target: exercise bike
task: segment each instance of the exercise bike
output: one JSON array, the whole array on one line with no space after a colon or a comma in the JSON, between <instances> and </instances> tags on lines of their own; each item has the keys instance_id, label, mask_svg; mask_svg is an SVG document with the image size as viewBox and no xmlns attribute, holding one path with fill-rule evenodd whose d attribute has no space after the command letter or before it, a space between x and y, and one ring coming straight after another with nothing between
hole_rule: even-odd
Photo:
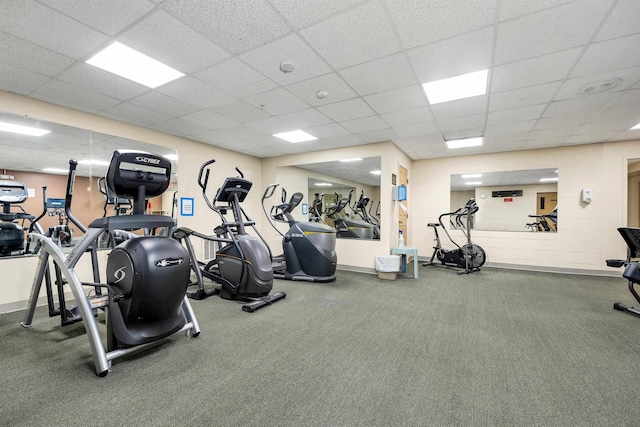
<instances>
[{"instance_id":1,"label":"exercise bike","mask_svg":"<svg viewBox=\"0 0 640 427\"><path fill-rule=\"evenodd\" d=\"M268 214L264 202L272 196L279 184L270 184L266 189L262 198L263 210L270 224L282 238L283 255L272 256L274 277L280 279L319 282L331 282L336 279L335 272L337 264L337 256L335 251L336 239L336 232L334 228L322 223L296 221L290 213L299 205L304 195L299 192L294 193L287 203L286 198L286 191L282 189L280 204L272 206L271 210ZM276 226L273 221L289 224L289 230L283 234Z\"/></svg>"},{"instance_id":2,"label":"exercise bike","mask_svg":"<svg viewBox=\"0 0 640 427\"><path fill-rule=\"evenodd\" d=\"M242 305L242 310L250 313L286 297L284 292L271 293L274 278L271 260L271 252L266 242L255 227L255 222L248 217L241 206L252 186L251 182L245 179L241 171L236 168L241 177L227 177L212 201L207 194L207 190L210 172L209 166L216 161L211 159L201 166L198 177L198 184L201 188L203 197L208 206L220 217L221 224L214 228L215 235L208 236L184 227L174 230L173 237L185 246L189 255L191 268L196 275L196 282L190 284L197 286L196 290L188 293L188 297L199 300L214 295L219 295L224 299L241 301L247 303ZM191 239L194 236L216 246L215 258L205 262L198 261ZM207 290L204 285L204 277L219 285ZM258 237L247 234L246 228L252 228ZM230 212L233 216L233 221L228 221L225 215Z\"/></svg>"},{"instance_id":3,"label":"exercise bike","mask_svg":"<svg viewBox=\"0 0 640 427\"><path fill-rule=\"evenodd\" d=\"M22 324L25 328L31 328L41 288L52 260L60 274L59 285L67 285L73 293L78 313L87 334L97 375L107 376L113 360L157 344L162 340L180 332L185 332L187 336L199 336L200 329L186 294L190 272L187 252L178 242L171 238L159 236L146 236L129 239L111 250L106 267L107 283L100 283L95 273L98 258L92 257L94 263L94 276L90 282L81 282L76 267L83 254L90 252L94 256L99 236L106 231L116 229L133 230L138 229L173 228L174 222L172 217L145 214L146 197L156 197L166 190L170 181L171 163L163 157L144 152L117 150L112 156L106 176L106 183L117 196L133 199L133 215L98 218L91 223L69 254L65 256L60 248L51 238L39 233L30 233L29 238L40 243L39 258L27 309ZM106 314L106 350L96 314L96 310L104 310ZM67 189L74 180L76 161L72 160ZM67 202L70 206L69 194L67 190ZM70 219L75 223L72 215L67 212Z\"/></svg>"},{"instance_id":4,"label":"exercise bike","mask_svg":"<svg viewBox=\"0 0 640 427\"><path fill-rule=\"evenodd\" d=\"M2 207L0 214L0 257L16 255L21 255L25 253L24 234L25 226L24 221L27 220L31 222L31 226L36 226L35 217L25 212L21 206L17 206L18 211L11 209L12 205L17 205L22 203L28 199L28 191L25 183L9 180L0 180L0 204Z\"/></svg>"},{"instance_id":5,"label":"exercise bike","mask_svg":"<svg viewBox=\"0 0 640 427\"><path fill-rule=\"evenodd\" d=\"M472 217L479 209L473 197L465 205L453 212L445 213L439 216L439 223L427 223L428 226L434 229L436 246L434 246L434 251L429 261L422 264L423 266L434 265L434 259L438 259L442 265L450 266L464 269L458 274L468 274L474 272L480 271L480 267L485 263L486 257L485 251L478 245L471 241ZM467 241L462 247L452 239L442 219L447 216L451 219L449 222L453 227L462 231ZM438 226L442 228L451 242L456 246L456 249L449 250L442 248L441 241L438 232Z\"/></svg>"},{"instance_id":6,"label":"exercise bike","mask_svg":"<svg viewBox=\"0 0 640 427\"><path fill-rule=\"evenodd\" d=\"M640 257L640 228L621 227L617 229L624 240L628 247L626 260L614 259L610 259L606 260L607 266L616 268L625 267L622 276L628 280L628 289L639 304L640 302L640 297L635 289L635 285L640 284L640 261L631 261ZM623 311L640 316L640 309L620 303L614 303L613 308L617 310Z\"/></svg>"}]
</instances>

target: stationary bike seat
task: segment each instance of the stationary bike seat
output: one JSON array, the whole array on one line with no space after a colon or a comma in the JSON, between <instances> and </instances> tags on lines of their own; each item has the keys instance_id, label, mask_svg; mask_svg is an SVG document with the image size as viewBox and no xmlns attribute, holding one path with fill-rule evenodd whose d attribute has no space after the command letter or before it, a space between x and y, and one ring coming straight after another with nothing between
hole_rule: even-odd
<instances>
[{"instance_id":1,"label":"stationary bike seat","mask_svg":"<svg viewBox=\"0 0 640 427\"><path fill-rule=\"evenodd\" d=\"M440 225L439 223L428 223L427 225L431 227L436 227Z\"/></svg>"}]
</instances>

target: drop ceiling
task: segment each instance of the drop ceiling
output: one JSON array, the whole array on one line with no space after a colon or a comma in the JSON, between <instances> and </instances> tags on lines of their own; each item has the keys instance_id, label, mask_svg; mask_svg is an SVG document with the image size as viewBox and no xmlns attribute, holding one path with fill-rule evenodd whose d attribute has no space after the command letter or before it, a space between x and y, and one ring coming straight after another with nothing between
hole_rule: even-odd
<instances>
[{"instance_id":1,"label":"drop ceiling","mask_svg":"<svg viewBox=\"0 0 640 427\"><path fill-rule=\"evenodd\" d=\"M391 141L413 160L632 139L640 139L640 130L627 130L640 122L640 3L636 0L317 0L180 1L114 0L93 3L82 0L5 0L0 3L0 90L6 91L263 158L275 156ZM89 65L84 61L116 40L185 73L183 77L152 90ZM488 94L430 106L420 84L483 69L489 69ZM83 141L62 138L51 144L44 144L38 155L63 155L83 149ZM484 135L483 146L449 151L443 140ZM301 128L319 140L292 144L271 135ZM17 169L35 158L26 150L21 163L18 156L0 156L0 169ZM5 134L0 136L0 148L18 153L21 146ZM291 72L281 71L283 61L294 66ZM604 91L584 89L593 86Z\"/></svg>"}]
</instances>

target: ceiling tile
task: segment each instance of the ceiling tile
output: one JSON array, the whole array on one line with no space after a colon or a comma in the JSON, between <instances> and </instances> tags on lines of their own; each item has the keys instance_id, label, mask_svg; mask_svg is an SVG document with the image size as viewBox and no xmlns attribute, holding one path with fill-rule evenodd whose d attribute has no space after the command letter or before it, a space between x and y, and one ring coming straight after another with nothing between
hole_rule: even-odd
<instances>
[{"instance_id":1,"label":"ceiling tile","mask_svg":"<svg viewBox=\"0 0 640 427\"><path fill-rule=\"evenodd\" d=\"M31 96L38 99L48 100L55 99L57 104L78 108L82 107L87 111L103 110L121 102L120 100L104 95L99 94L80 87L56 80L51 80L36 90Z\"/></svg>"},{"instance_id":2,"label":"ceiling tile","mask_svg":"<svg viewBox=\"0 0 640 427\"><path fill-rule=\"evenodd\" d=\"M111 0L104 2L88 2L73 0L38 0L55 10L63 13L100 31L112 36L119 32L151 10L155 5L149 1L143 0Z\"/></svg>"},{"instance_id":3,"label":"ceiling tile","mask_svg":"<svg viewBox=\"0 0 640 427\"><path fill-rule=\"evenodd\" d=\"M593 143L602 142L606 141L615 136L618 132L603 132L599 133L592 133L584 135L580 135L578 134L570 136L564 143L567 144L578 144Z\"/></svg>"},{"instance_id":4,"label":"ceiling tile","mask_svg":"<svg viewBox=\"0 0 640 427\"><path fill-rule=\"evenodd\" d=\"M326 75L314 78L303 82L297 83L287 86L287 89L303 101L313 106L317 106L329 104L357 97L357 94L346 84L342 80L336 73L331 73ZM328 94L325 98L321 99L315 95L320 90L326 91Z\"/></svg>"},{"instance_id":5,"label":"ceiling tile","mask_svg":"<svg viewBox=\"0 0 640 427\"><path fill-rule=\"evenodd\" d=\"M28 95L39 87L47 82L49 78L42 75L6 64L0 62L0 90L7 90L24 95Z\"/></svg>"},{"instance_id":6,"label":"ceiling tile","mask_svg":"<svg viewBox=\"0 0 640 427\"><path fill-rule=\"evenodd\" d=\"M500 7L500 19L501 21L532 13L573 1L574 0L538 0L534 1L524 0L510 0L508 1L502 1Z\"/></svg>"},{"instance_id":7,"label":"ceiling tile","mask_svg":"<svg viewBox=\"0 0 640 427\"><path fill-rule=\"evenodd\" d=\"M340 122L340 124L351 132L356 133L388 128L388 125L378 116L371 116L362 118Z\"/></svg>"},{"instance_id":8,"label":"ceiling tile","mask_svg":"<svg viewBox=\"0 0 640 427\"><path fill-rule=\"evenodd\" d=\"M268 0L282 15L286 20L297 28L302 28L350 8L366 0L326 0L320 1L298 0Z\"/></svg>"},{"instance_id":9,"label":"ceiling tile","mask_svg":"<svg viewBox=\"0 0 640 427\"><path fill-rule=\"evenodd\" d=\"M438 120L442 120L473 115L479 114L483 114L487 112L487 95L482 95L473 97L441 103L430 106L433 116Z\"/></svg>"},{"instance_id":10,"label":"ceiling tile","mask_svg":"<svg viewBox=\"0 0 640 427\"><path fill-rule=\"evenodd\" d=\"M204 126L199 126L192 123L179 118L175 118L163 122L159 122L149 126L150 128L162 131L163 132L175 135L188 137L195 134L209 130L209 128Z\"/></svg>"},{"instance_id":11,"label":"ceiling tile","mask_svg":"<svg viewBox=\"0 0 640 427\"><path fill-rule=\"evenodd\" d=\"M548 83L529 87L490 94L489 111L497 111L514 108L519 108L539 104L547 103L551 101L562 84L561 80L556 82Z\"/></svg>"},{"instance_id":12,"label":"ceiling tile","mask_svg":"<svg viewBox=\"0 0 640 427\"><path fill-rule=\"evenodd\" d=\"M564 82L560 90L553 99L558 100L588 96L583 93L578 93L578 90L590 84L601 81L619 78L623 81L617 86L607 92L619 92L627 89L640 79L640 67L635 67L626 69L613 71L570 79Z\"/></svg>"},{"instance_id":13,"label":"ceiling tile","mask_svg":"<svg viewBox=\"0 0 640 427\"><path fill-rule=\"evenodd\" d=\"M594 29L605 16L613 0L585 0L560 6L531 15L524 16L514 20L501 23L498 29L495 57L495 64L501 64L547 54L583 45L587 43L594 35Z\"/></svg>"},{"instance_id":14,"label":"ceiling tile","mask_svg":"<svg viewBox=\"0 0 640 427\"><path fill-rule=\"evenodd\" d=\"M307 109L279 115L280 118L301 128L307 128L327 124L333 121L314 108Z\"/></svg>"},{"instance_id":15,"label":"ceiling tile","mask_svg":"<svg viewBox=\"0 0 640 427\"><path fill-rule=\"evenodd\" d=\"M297 128L293 125L277 117L270 117L262 119L245 123L248 126L267 134L272 134L296 130Z\"/></svg>"},{"instance_id":16,"label":"ceiling tile","mask_svg":"<svg viewBox=\"0 0 640 427\"><path fill-rule=\"evenodd\" d=\"M237 125L239 126L230 127L222 129L215 131L218 136L224 141L235 141L265 135L265 132L259 130L245 125Z\"/></svg>"},{"instance_id":17,"label":"ceiling tile","mask_svg":"<svg viewBox=\"0 0 640 427\"><path fill-rule=\"evenodd\" d=\"M499 92L563 80L567 77L571 68L581 53L581 49L577 48L517 62L503 65L495 67L491 76L490 93Z\"/></svg>"},{"instance_id":18,"label":"ceiling tile","mask_svg":"<svg viewBox=\"0 0 640 427\"><path fill-rule=\"evenodd\" d=\"M458 130L466 130L476 128L482 128L485 126L486 114L481 114L464 117L437 121L442 132L448 132ZM469 136L480 136L478 135L466 135Z\"/></svg>"},{"instance_id":19,"label":"ceiling tile","mask_svg":"<svg viewBox=\"0 0 640 427\"><path fill-rule=\"evenodd\" d=\"M378 2L369 2L301 31L302 35L316 51L336 69L340 69L388 55L400 50L400 46L382 8Z\"/></svg>"},{"instance_id":20,"label":"ceiling tile","mask_svg":"<svg viewBox=\"0 0 640 427\"><path fill-rule=\"evenodd\" d=\"M335 121L344 121L369 116L375 115L375 113L365 102L358 98L318 107L318 109L324 114Z\"/></svg>"},{"instance_id":21,"label":"ceiling tile","mask_svg":"<svg viewBox=\"0 0 640 427\"><path fill-rule=\"evenodd\" d=\"M180 0L168 0L162 3L162 7L169 13L210 40L230 52L238 54L258 46L263 45L291 31L291 29L267 3L261 0L249 0L237 2L194 0L186 4Z\"/></svg>"},{"instance_id":22,"label":"ceiling tile","mask_svg":"<svg viewBox=\"0 0 640 427\"><path fill-rule=\"evenodd\" d=\"M366 96L362 98L379 114L422 107L427 105L424 94L421 87L414 85L398 89L394 89L386 92Z\"/></svg>"},{"instance_id":23,"label":"ceiling tile","mask_svg":"<svg viewBox=\"0 0 640 427\"><path fill-rule=\"evenodd\" d=\"M638 89L632 89L625 92L621 97L617 98L611 106L613 108L625 106L640 106L640 88Z\"/></svg>"},{"instance_id":24,"label":"ceiling tile","mask_svg":"<svg viewBox=\"0 0 640 427\"><path fill-rule=\"evenodd\" d=\"M221 90L204 83L198 79L188 76L183 77L168 83L156 89L157 91L194 106L204 109L211 107L228 103L238 99L226 93Z\"/></svg>"},{"instance_id":25,"label":"ceiling tile","mask_svg":"<svg viewBox=\"0 0 640 427\"><path fill-rule=\"evenodd\" d=\"M352 134L346 134L348 135L343 135L322 139L322 147L317 147L314 149L326 149L339 148L359 145L363 143L364 141L356 135Z\"/></svg>"},{"instance_id":26,"label":"ceiling tile","mask_svg":"<svg viewBox=\"0 0 640 427\"><path fill-rule=\"evenodd\" d=\"M430 1L418 0L397 0L387 2L388 9L405 48L410 48L440 40L472 31L490 25L494 22L496 2L495 0L434 0Z\"/></svg>"},{"instance_id":27,"label":"ceiling tile","mask_svg":"<svg viewBox=\"0 0 640 427\"><path fill-rule=\"evenodd\" d=\"M342 70L339 73L356 92L360 95L367 95L405 86L415 83L415 79L404 54L396 54Z\"/></svg>"},{"instance_id":28,"label":"ceiling tile","mask_svg":"<svg viewBox=\"0 0 640 427\"><path fill-rule=\"evenodd\" d=\"M361 132L356 135L365 141L370 143L386 141L390 141L394 138L400 137L395 130L390 128L385 129L380 129L373 131Z\"/></svg>"},{"instance_id":29,"label":"ceiling tile","mask_svg":"<svg viewBox=\"0 0 640 427\"><path fill-rule=\"evenodd\" d=\"M349 134L349 132L345 128L340 125L336 123L326 124L327 125L318 126L306 129L308 133L318 138L324 139L325 138L329 138L337 136Z\"/></svg>"},{"instance_id":30,"label":"ceiling tile","mask_svg":"<svg viewBox=\"0 0 640 427\"><path fill-rule=\"evenodd\" d=\"M79 62L58 76L59 80L82 87L90 91L106 95L122 100L126 100L140 95L149 91L149 88L140 84L87 64L83 62Z\"/></svg>"},{"instance_id":31,"label":"ceiling tile","mask_svg":"<svg viewBox=\"0 0 640 427\"><path fill-rule=\"evenodd\" d=\"M258 120L264 118L271 116L269 113L242 100L239 100L231 103L216 107L210 108L209 111L240 123Z\"/></svg>"},{"instance_id":32,"label":"ceiling tile","mask_svg":"<svg viewBox=\"0 0 640 427\"><path fill-rule=\"evenodd\" d=\"M260 47L240 56L240 59L244 61L274 81L282 85L287 85L331 72L331 68L315 53L308 46L297 34L291 34L281 39ZM295 67L292 72L287 73L281 72L280 65L284 62L290 63Z\"/></svg>"},{"instance_id":33,"label":"ceiling tile","mask_svg":"<svg viewBox=\"0 0 640 427\"><path fill-rule=\"evenodd\" d=\"M238 125L238 122L235 121L228 118L207 110L201 110L180 117L183 120L193 124L203 126L209 129L219 129Z\"/></svg>"},{"instance_id":34,"label":"ceiling tile","mask_svg":"<svg viewBox=\"0 0 640 427\"><path fill-rule=\"evenodd\" d=\"M571 99L551 102L542 117L551 117L556 115L571 114L577 114L592 111L599 111L604 108L610 103L620 96L620 94L616 92L612 93L604 92Z\"/></svg>"},{"instance_id":35,"label":"ceiling tile","mask_svg":"<svg viewBox=\"0 0 640 427\"><path fill-rule=\"evenodd\" d=\"M279 88L270 91L255 95L249 96L244 98L245 101L274 115L282 114L302 110L309 108L310 106L283 88Z\"/></svg>"},{"instance_id":36,"label":"ceiling tile","mask_svg":"<svg viewBox=\"0 0 640 427\"><path fill-rule=\"evenodd\" d=\"M560 114L549 117L542 118L538 120L534 128L536 130L558 128L570 125L570 126L581 125L590 120L597 113L591 112L564 114Z\"/></svg>"},{"instance_id":37,"label":"ceiling tile","mask_svg":"<svg viewBox=\"0 0 640 427\"><path fill-rule=\"evenodd\" d=\"M124 44L185 73L191 73L199 71L209 65L223 61L231 55L214 43L162 10L158 10L119 36L118 40Z\"/></svg>"},{"instance_id":38,"label":"ceiling tile","mask_svg":"<svg viewBox=\"0 0 640 427\"><path fill-rule=\"evenodd\" d=\"M108 37L97 31L43 5L32 0L3 0L2 5L2 12L0 16L0 27L2 31L27 40L33 43L73 58L79 59L106 42Z\"/></svg>"},{"instance_id":39,"label":"ceiling tile","mask_svg":"<svg viewBox=\"0 0 640 427\"><path fill-rule=\"evenodd\" d=\"M101 113L106 116L117 120L142 126L147 126L152 124L169 120L171 117L163 114L148 110L148 109L126 102L114 106L106 109Z\"/></svg>"},{"instance_id":40,"label":"ceiling tile","mask_svg":"<svg viewBox=\"0 0 640 427\"><path fill-rule=\"evenodd\" d=\"M436 122L426 122L424 123L418 123L409 125L397 126L393 127L394 131L401 137L411 137L423 135L428 134L434 134L440 132Z\"/></svg>"},{"instance_id":41,"label":"ceiling tile","mask_svg":"<svg viewBox=\"0 0 640 427\"><path fill-rule=\"evenodd\" d=\"M429 107L420 107L418 108L383 114L379 115L388 125L393 127L409 125L420 123L430 122L434 120Z\"/></svg>"},{"instance_id":42,"label":"ceiling tile","mask_svg":"<svg viewBox=\"0 0 640 427\"><path fill-rule=\"evenodd\" d=\"M529 135L529 139L537 140L541 139L542 140L552 138L563 137L567 137L571 135L577 131L581 127L577 126L568 127L549 129L535 130L531 131Z\"/></svg>"},{"instance_id":43,"label":"ceiling tile","mask_svg":"<svg viewBox=\"0 0 640 427\"><path fill-rule=\"evenodd\" d=\"M530 120L537 120L545 109L546 108L546 104L537 105L500 111L498 112L491 112L488 114L487 123L488 126L499 125Z\"/></svg>"},{"instance_id":44,"label":"ceiling tile","mask_svg":"<svg viewBox=\"0 0 640 427\"><path fill-rule=\"evenodd\" d=\"M515 122L511 122L506 124L492 125L486 127L484 134L485 137L492 137L500 135L509 135L518 134L522 133L525 134L529 131L531 131L536 122L535 120L528 120L530 121Z\"/></svg>"},{"instance_id":45,"label":"ceiling tile","mask_svg":"<svg viewBox=\"0 0 640 427\"><path fill-rule=\"evenodd\" d=\"M595 41L601 41L637 33L639 32L638 24L640 21L640 3L636 0L619 0L614 9L596 36Z\"/></svg>"},{"instance_id":46,"label":"ceiling tile","mask_svg":"<svg viewBox=\"0 0 640 427\"><path fill-rule=\"evenodd\" d=\"M608 71L640 66L640 34L597 43L595 43L589 46L571 73L571 77L577 77L592 74L602 73ZM624 52L623 56L619 52Z\"/></svg>"},{"instance_id":47,"label":"ceiling tile","mask_svg":"<svg viewBox=\"0 0 640 427\"><path fill-rule=\"evenodd\" d=\"M129 102L140 107L165 115L171 118L175 117L179 117L196 111L198 108L169 96L156 91L150 91L146 93L130 100Z\"/></svg>"},{"instance_id":48,"label":"ceiling tile","mask_svg":"<svg viewBox=\"0 0 640 427\"><path fill-rule=\"evenodd\" d=\"M195 74L195 77L230 94L241 98L270 90L279 86L267 78L247 65L234 58L223 63L210 67Z\"/></svg>"},{"instance_id":49,"label":"ceiling tile","mask_svg":"<svg viewBox=\"0 0 640 427\"><path fill-rule=\"evenodd\" d=\"M412 49L407 52L419 81L423 83L491 68L492 60L494 32L493 28L487 28L481 30L444 40L424 46Z\"/></svg>"},{"instance_id":50,"label":"ceiling tile","mask_svg":"<svg viewBox=\"0 0 640 427\"><path fill-rule=\"evenodd\" d=\"M74 59L6 33L0 32L0 62L6 63L27 70L51 77L56 75L74 63Z\"/></svg>"}]
</instances>

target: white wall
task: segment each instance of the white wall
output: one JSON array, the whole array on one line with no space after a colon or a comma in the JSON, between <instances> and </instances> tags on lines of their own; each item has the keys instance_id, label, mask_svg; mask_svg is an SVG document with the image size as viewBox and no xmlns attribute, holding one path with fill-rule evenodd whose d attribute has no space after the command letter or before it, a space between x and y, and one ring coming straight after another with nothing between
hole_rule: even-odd
<instances>
[{"instance_id":1,"label":"white wall","mask_svg":"<svg viewBox=\"0 0 640 427\"><path fill-rule=\"evenodd\" d=\"M615 229L626 224L627 202L627 158L640 157L640 147L636 141L628 141L523 151L413 161L413 180L426 184L411 187L413 221L412 232L419 237L417 244L421 257L430 255L433 236L426 226L427 222L435 222L440 214L450 209L449 174L544 168L559 168L558 194L559 229L557 233L473 231L472 240L485 249L489 263L548 269L568 269L614 275L618 275L620 271L606 268L605 259L625 257L625 245ZM581 203L581 191L585 187L593 190L593 202L588 204ZM454 231L452 235L462 238L459 232Z\"/></svg>"}]
</instances>

